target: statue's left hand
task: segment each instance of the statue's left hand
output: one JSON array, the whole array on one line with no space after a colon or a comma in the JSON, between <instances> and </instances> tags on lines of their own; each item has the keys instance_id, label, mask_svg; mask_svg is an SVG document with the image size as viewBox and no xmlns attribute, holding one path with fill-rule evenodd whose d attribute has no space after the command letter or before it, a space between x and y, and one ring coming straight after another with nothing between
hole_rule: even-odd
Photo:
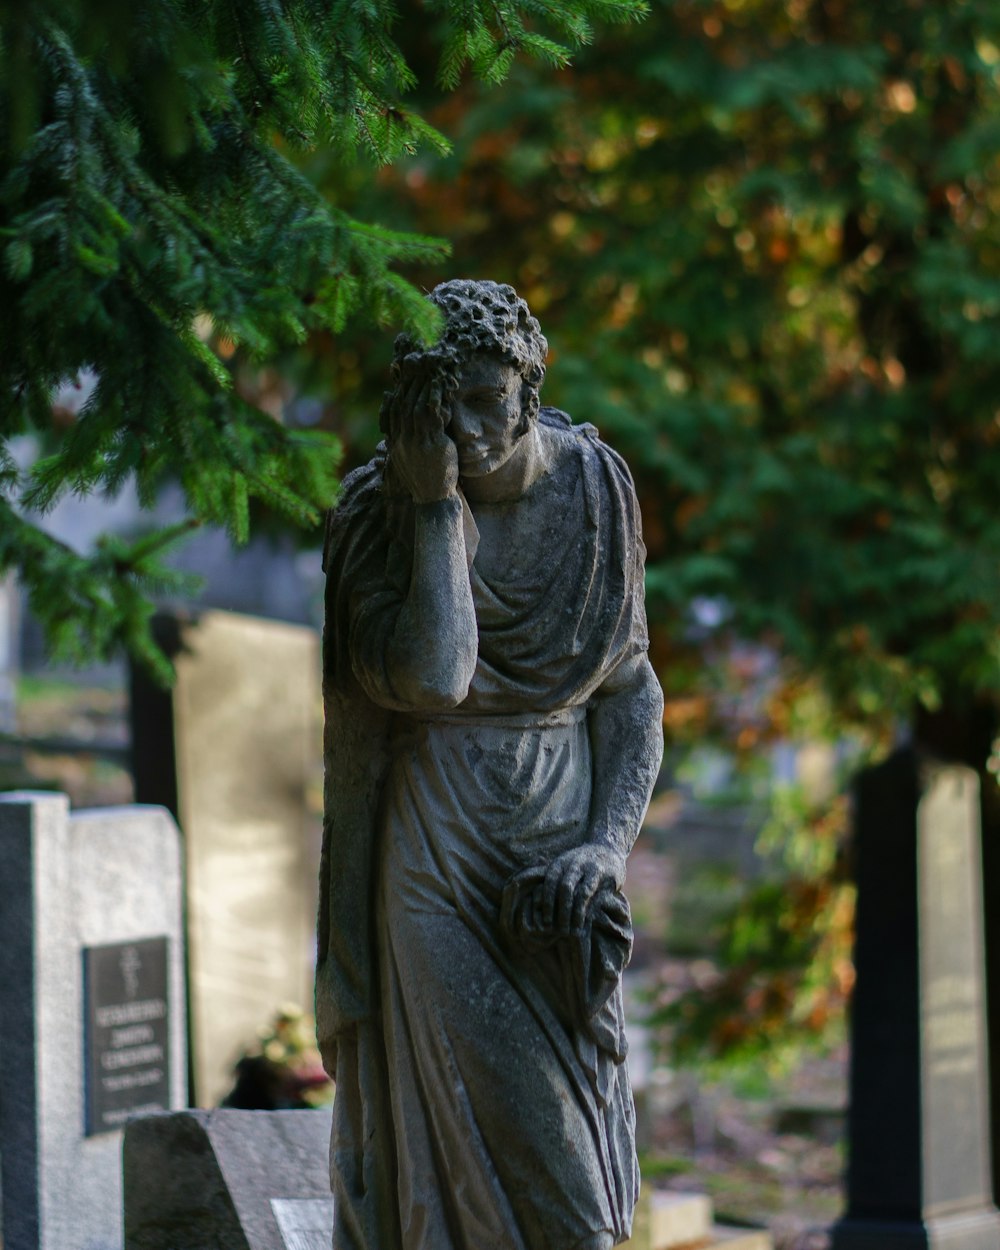
<instances>
[{"instance_id":1,"label":"statue's left hand","mask_svg":"<svg viewBox=\"0 0 1000 1250\"><path fill-rule=\"evenodd\" d=\"M548 866L542 885L541 909L543 926L559 934L564 934L583 928L590 903L604 885L620 888L625 879L625 856L603 843L589 842L561 854Z\"/></svg>"}]
</instances>

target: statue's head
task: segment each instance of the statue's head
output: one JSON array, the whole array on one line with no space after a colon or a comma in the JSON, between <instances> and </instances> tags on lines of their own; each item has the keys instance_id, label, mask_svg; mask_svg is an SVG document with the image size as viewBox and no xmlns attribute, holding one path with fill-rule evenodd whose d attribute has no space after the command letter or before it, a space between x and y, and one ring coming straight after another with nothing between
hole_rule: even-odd
<instances>
[{"instance_id":1,"label":"statue's head","mask_svg":"<svg viewBox=\"0 0 1000 1250\"><path fill-rule=\"evenodd\" d=\"M455 279L439 284L428 297L444 313L446 326L430 353L457 371L478 354L497 357L514 368L522 379L521 408L525 426L537 415L548 345L537 320L511 286L486 280ZM419 349L410 335L402 334L396 340L393 359L396 366L406 357Z\"/></svg>"}]
</instances>

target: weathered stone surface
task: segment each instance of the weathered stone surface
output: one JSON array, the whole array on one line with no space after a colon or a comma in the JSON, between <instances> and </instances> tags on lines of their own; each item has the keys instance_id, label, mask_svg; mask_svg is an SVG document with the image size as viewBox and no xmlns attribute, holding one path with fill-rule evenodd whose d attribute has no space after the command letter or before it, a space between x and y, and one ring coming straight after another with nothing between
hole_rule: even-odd
<instances>
[{"instance_id":1,"label":"weathered stone surface","mask_svg":"<svg viewBox=\"0 0 1000 1250\"><path fill-rule=\"evenodd\" d=\"M263 1112L220 1110L153 1116L132 1122L126 1130L124 1148L125 1248L134 1250L328 1250L333 1226L333 1206L324 1151L330 1137L330 1111Z\"/></svg>"},{"instance_id":2,"label":"weathered stone surface","mask_svg":"<svg viewBox=\"0 0 1000 1250\"><path fill-rule=\"evenodd\" d=\"M58 794L0 794L0 852L5 874L0 899L0 1018L3 1022L3 1061L0 1065L0 1127L4 1248L16 1250L116 1250L121 1244L121 1130L86 1122L86 1072L119 1085L107 1103L118 1120L131 1108L157 1105L150 1092L167 1093L166 1106L184 1106L186 1060L179 834L169 815L160 809L134 807L69 813L68 800ZM104 949L118 943L134 995L123 985L122 1011L138 1003L145 1021L155 1016L166 1054L153 1053L143 1021L123 1019L122 1029L142 1028L142 1034L109 1030L104 1042L115 1063L88 1064L84 988L85 952ZM166 941L166 1001L143 1005L141 969L134 967L146 939ZM144 1075L156 1078L126 1091L122 1078Z\"/></svg>"},{"instance_id":3,"label":"weathered stone surface","mask_svg":"<svg viewBox=\"0 0 1000 1250\"><path fill-rule=\"evenodd\" d=\"M665 1250L706 1241L710 1233L713 1221L711 1200L705 1194L680 1194L664 1192L653 1192L650 1202L650 1250Z\"/></svg>"},{"instance_id":4,"label":"weathered stone surface","mask_svg":"<svg viewBox=\"0 0 1000 1250\"><path fill-rule=\"evenodd\" d=\"M430 296L447 317L442 339L428 352L401 336L381 419L388 440L371 463L348 478L328 528L325 660L327 788L316 1014L324 1059L337 1084L332 1152L337 1250L444 1250L500 1244L511 1250L604 1250L628 1235L637 1188L633 1104L626 1071L620 976L631 950L631 923L622 892L626 863L660 763L662 697L646 655L642 544L637 502L627 468L592 429L538 403L547 346L527 307L509 287L461 281L444 284Z\"/></svg>"},{"instance_id":5,"label":"weathered stone surface","mask_svg":"<svg viewBox=\"0 0 1000 1250\"><path fill-rule=\"evenodd\" d=\"M849 1123L848 1213L833 1232L836 1250L867 1250L918 1247L983 1250L1000 1245L1000 1215L992 1204L986 1070L981 861L978 781L971 769L938 764L906 749L860 777L856 807L858 902L856 953L857 981L852 1012L852 1063Z\"/></svg>"},{"instance_id":6,"label":"weathered stone surface","mask_svg":"<svg viewBox=\"0 0 1000 1250\"><path fill-rule=\"evenodd\" d=\"M773 1239L766 1230L754 1229L744 1229L715 1225L711 1230L707 1241L697 1250L773 1250Z\"/></svg>"},{"instance_id":7,"label":"weathered stone surface","mask_svg":"<svg viewBox=\"0 0 1000 1250\"><path fill-rule=\"evenodd\" d=\"M0 577L0 732L11 733L16 732L16 685L19 667L19 602L17 585L12 574Z\"/></svg>"},{"instance_id":8,"label":"weathered stone surface","mask_svg":"<svg viewBox=\"0 0 1000 1250\"><path fill-rule=\"evenodd\" d=\"M133 727L137 798L165 803L176 815L184 835L187 888L193 1099L202 1106L216 1105L232 1086L234 1066L244 1048L283 1002L308 1003L312 973L315 890L311 872L319 839L318 821L309 815L306 790L318 780L320 741L316 684L320 666L318 636L308 628L210 610L190 620L159 621L159 629L172 628L177 678L173 692L163 693L136 674L133 680Z\"/></svg>"},{"instance_id":9,"label":"weathered stone surface","mask_svg":"<svg viewBox=\"0 0 1000 1250\"><path fill-rule=\"evenodd\" d=\"M738 1228L714 1223L712 1199L703 1194L644 1189L637 1206L631 1237L622 1244L625 1250L774 1250L772 1235L764 1228Z\"/></svg>"}]
</instances>

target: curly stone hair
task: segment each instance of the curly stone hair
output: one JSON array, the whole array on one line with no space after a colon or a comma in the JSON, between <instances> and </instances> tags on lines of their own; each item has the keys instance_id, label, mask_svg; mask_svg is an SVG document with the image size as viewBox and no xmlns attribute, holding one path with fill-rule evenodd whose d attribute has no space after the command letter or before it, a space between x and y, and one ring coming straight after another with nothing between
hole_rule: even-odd
<instances>
[{"instance_id":1,"label":"curly stone hair","mask_svg":"<svg viewBox=\"0 0 1000 1250\"><path fill-rule=\"evenodd\" d=\"M441 337L430 350L424 350L407 334L398 335L394 346L393 379L398 381L401 363L408 358L422 357L453 375L457 367L474 352L486 352L497 356L516 369L522 377L522 411L527 422L536 417L539 406L539 392L544 376L548 344L527 304L511 286L486 280L456 279L439 284L427 297L444 312L446 322Z\"/></svg>"}]
</instances>

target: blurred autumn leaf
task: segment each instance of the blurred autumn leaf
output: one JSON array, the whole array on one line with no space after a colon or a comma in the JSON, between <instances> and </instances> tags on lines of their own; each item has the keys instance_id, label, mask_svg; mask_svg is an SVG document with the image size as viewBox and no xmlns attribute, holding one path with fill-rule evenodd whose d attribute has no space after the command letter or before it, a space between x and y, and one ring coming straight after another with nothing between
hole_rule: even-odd
<instances>
[{"instance_id":1,"label":"blurred autumn leaf","mask_svg":"<svg viewBox=\"0 0 1000 1250\"><path fill-rule=\"evenodd\" d=\"M356 191L357 202L400 227L446 231L455 248L446 272L511 281L541 318L553 352L545 399L594 424L628 457L640 493L649 558L647 586L654 659L665 688L667 745L723 740L748 767L778 738L849 741L844 765L885 752L901 722L915 722L939 747L983 770L995 732L1000 675L1000 196L1000 11L991 0L895 0L864 6L842 0L654 0L648 21L578 55L571 70L544 78L518 66L501 99L470 84L449 100L427 98L428 116L455 138L449 157L409 159ZM748 895L720 939L718 979L673 1014L677 1045L691 1055L757 1056L843 1020L852 917L843 798L785 804L774 795L785 869L781 883ZM738 640L756 640L779 660L764 699L729 663ZM353 360L358 396L376 395L384 357L360 340L335 345ZM408 271L428 288L446 274L436 265ZM343 404L362 432L360 408Z\"/></svg>"}]
</instances>

